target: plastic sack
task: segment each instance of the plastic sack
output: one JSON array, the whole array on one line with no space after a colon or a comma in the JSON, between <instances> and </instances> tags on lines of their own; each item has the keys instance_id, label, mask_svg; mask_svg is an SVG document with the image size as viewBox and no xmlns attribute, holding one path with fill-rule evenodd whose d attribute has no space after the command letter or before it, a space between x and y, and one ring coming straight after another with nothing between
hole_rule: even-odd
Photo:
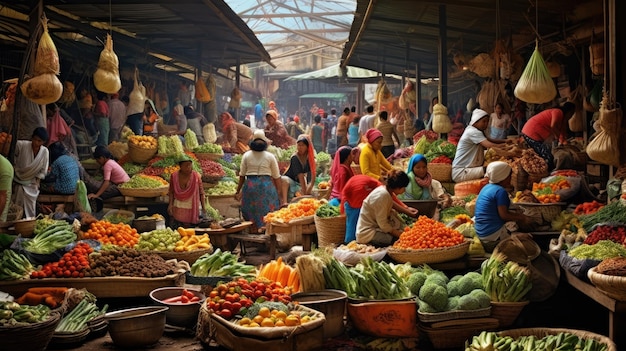
<instances>
[{"instance_id":1,"label":"plastic sack","mask_svg":"<svg viewBox=\"0 0 626 351\"><path fill-rule=\"evenodd\" d=\"M592 268L596 266L601 262L600 260L586 259L580 259L570 256L566 250L561 250L559 257L559 262L562 267L570 272L579 278L585 280L587 279L587 272Z\"/></svg>"},{"instance_id":2,"label":"plastic sack","mask_svg":"<svg viewBox=\"0 0 626 351\"><path fill-rule=\"evenodd\" d=\"M30 238L25 238L20 235L15 239L10 248L15 251L27 257L30 262L36 265L43 265L50 262L55 262L61 259L66 252L68 251L67 248L58 249L50 254L39 254L31 252L25 249L24 246L25 243L31 240Z\"/></svg>"},{"instance_id":3,"label":"plastic sack","mask_svg":"<svg viewBox=\"0 0 626 351\"><path fill-rule=\"evenodd\" d=\"M549 183L558 177L562 177L566 179L570 186L570 188L558 190L554 192L559 195L561 201L566 201L577 195L580 189L582 178L579 176L571 176L567 177L559 176L549 176L541 179L541 183Z\"/></svg>"},{"instance_id":4,"label":"plastic sack","mask_svg":"<svg viewBox=\"0 0 626 351\"><path fill-rule=\"evenodd\" d=\"M334 258L348 266L354 266L359 263L361 259L369 256L375 261L380 261L387 255L387 250L383 249L377 252L371 253L359 253L355 251L351 250L334 249L333 254Z\"/></svg>"}]
</instances>

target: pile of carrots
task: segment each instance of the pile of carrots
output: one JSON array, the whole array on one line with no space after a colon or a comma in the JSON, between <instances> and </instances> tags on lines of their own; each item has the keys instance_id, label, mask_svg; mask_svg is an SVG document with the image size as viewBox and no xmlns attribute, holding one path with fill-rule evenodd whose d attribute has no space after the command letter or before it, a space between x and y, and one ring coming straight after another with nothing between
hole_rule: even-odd
<instances>
[{"instance_id":1,"label":"pile of carrots","mask_svg":"<svg viewBox=\"0 0 626 351\"><path fill-rule=\"evenodd\" d=\"M596 212L600 209L604 207L604 204L601 203L595 200L594 200L590 202L585 202L580 204L576 206L573 212L574 214L579 215L585 215L592 214Z\"/></svg>"},{"instance_id":2,"label":"pile of carrots","mask_svg":"<svg viewBox=\"0 0 626 351\"><path fill-rule=\"evenodd\" d=\"M267 223L275 222L284 223L288 223L292 220L303 217L309 216L313 216L318 208L321 206L321 201L313 198L303 198L297 202L290 204L286 207L276 211L268 213L264 218L264 221Z\"/></svg>"},{"instance_id":3,"label":"pile of carrots","mask_svg":"<svg viewBox=\"0 0 626 351\"><path fill-rule=\"evenodd\" d=\"M264 278L273 282L279 283L286 288L291 288L292 293L298 292L300 289L300 278L297 269L283 262L282 256L277 259L269 262L261 267L257 276L259 278Z\"/></svg>"},{"instance_id":4,"label":"pile of carrots","mask_svg":"<svg viewBox=\"0 0 626 351\"><path fill-rule=\"evenodd\" d=\"M102 220L94 222L90 225L90 229L82 234L82 239L92 239L100 241L103 244L111 244L119 246L131 247L132 249L139 240L139 235L136 229L131 227L127 224L119 223L115 224Z\"/></svg>"},{"instance_id":5,"label":"pile of carrots","mask_svg":"<svg viewBox=\"0 0 626 351\"><path fill-rule=\"evenodd\" d=\"M40 304L43 304L53 309L59 307L63 302L68 288L64 287L34 287L28 289L26 293L14 300L21 305L25 305L36 306Z\"/></svg>"},{"instance_id":6,"label":"pile of carrots","mask_svg":"<svg viewBox=\"0 0 626 351\"><path fill-rule=\"evenodd\" d=\"M407 249L429 249L454 246L463 243L465 239L461 233L454 229L448 227L444 224L427 217L428 216L419 216L418 220L410 227L406 228L399 238L393 245L394 248Z\"/></svg>"}]
</instances>

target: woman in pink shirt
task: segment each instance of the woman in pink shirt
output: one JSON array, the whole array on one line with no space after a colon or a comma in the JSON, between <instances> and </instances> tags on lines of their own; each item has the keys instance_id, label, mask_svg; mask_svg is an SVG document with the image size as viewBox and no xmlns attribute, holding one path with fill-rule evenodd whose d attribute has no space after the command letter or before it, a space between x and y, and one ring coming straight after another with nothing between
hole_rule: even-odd
<instances>
[{"instance_id":1,"label":"woman in pink shirt","mask_svg":"<svg viewBox=\"0 0 626 351\"><path fill-rule=\"evenodd\" d=\"M120 196L121 194L117 186L130 180L130 178L121 166L114 160L112 155L105 146L97 146L93 154L93 157L102 168L103 176L103 181L97 181L90 177L85 177L84 181L89 193L88 196L89 200L96 199L96 212L98 212L102 205L102 201L116 196Z\"/></svg>"},{"instance_id":2,"label":"woman in pink shirt","mask_svg":"<svg viewBox=\"0 0 626 351\"><path fill-rule=\"evenodd\" d=\"M538 155L547 160L549 170L554 169L554 159L551 150L551 145L552 141L556 140L561 144L567 143L568 120L572 117L575 112L575 103L567 102L560 107L548 109L541 112L530 118L524 125L522 131L522 135L527 144L534 149Z\"/></svg>"}]
</instances>

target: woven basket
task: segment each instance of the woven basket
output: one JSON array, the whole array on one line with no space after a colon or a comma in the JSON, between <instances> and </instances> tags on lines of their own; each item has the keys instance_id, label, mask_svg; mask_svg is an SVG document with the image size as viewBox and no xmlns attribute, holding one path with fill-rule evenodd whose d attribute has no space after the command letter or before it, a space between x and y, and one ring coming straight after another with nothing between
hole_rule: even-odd
<instances>
[{"instance_id":1,"label":"woven basket","mask_svg":"<svg viewBox=\"0 0 626 351\"><path fill-rule=\"evenodd\" d=\"M6 351L21 351L27 349L30 351L42 351L46 349L54 333L55 329L60 322L62 316L57 312L51 312L50 317L46 321L25 326L8 326L0 327L0 338L2 341L2 349Z\"/></svg>"},{"instance_id":2,"label":"woven basket","mask_svg":"<svg viewBox=\"0 0 626 351\"><path fill-rule=\"evenodd\" d=\"M406 263L408 262L414 265L445 262L457 259L463 257L467 252L470 244L470 240L466 240L462 243L454 246L441 248L425 249L414 250L406 249L399 249L391 247L388 249L387 254L395 261L399 263Z\"/></svg>"},{"instance_id":3,"label":"woven basket","mask_svg":"<svg viewBox=\"0 0 626 351\"><path fill-rule=\"evenodd\" d=\"M522 167L518 165L517 167L513 167L511 175L511 183L514 187L514 191L522 191L528 189L528 174Z\"/></svg>"},{"instance_id":4,"label":"woven basket","mask_svg":"<svg viewBox=\"0 0 626 351\"><path fill-rule=\"evenodd\" d=\"M544 222L550 222L556 218L562 210L562 206L566 203L552 203L554 204L546 203L547 204L539 203L522 203L518 202L514 204L519 206L523 211L525 215L535 218L542 218Z\"/></svg>"},{"instance_id":5,"label":"woven basket","mask_svg":"<svg viewBox=\"0 0 626 351\"><path fill-rule=\"evenodd\" d=\"M128 146L128 154L131 160L136 163L143 164L147 164L149 160L155 156L157 152L157 148L149 149L141 148L133 144L129 143Z\"/></svg>"},{"instance_id":6,"label":"woven basket","mask_svg":"<svg viewBox=\"0 0 626 351\"><path fill-rule=\"evenodd\" d=\"M217 160L221 159L224 155L224 153L195 153L197 159L202 160Z\"/></svg>"},{"instance_id":7,"label":"woven basket","mask_svg":"<svg viewBox=\"0 0 626 351\"><path fill-rule=\"evenodd\" d=\"M527 172L528 176L528 181L527 179L529 189L533 189L532 188L533 183L540 183L543 178L547 177L550 174L546 171L547 172L537 173L533 173Z\"/></svg>"},{"instance_id":8,"label":"woven basket","mask_svg":"<svg viewBox=\"0 0 626 351\"><path fill-rule=\"evenodd\" d=\"M33 236L35 225L36 227L36 220L37 219L34 218L30 219L24 219L18 220L14 222L14 229L16 234L21 234L21 236L25 238L29 238Z\"/></svg>"},{"instance_id":9,"label":"woven basket","mask_svg":"<svg viewBox=\"0 0 626 351\"><path fill-rule=\"evenodd\" d=\"M596 271L596 267L592 267L587 273L589 280L595 285L597 289L601 291L605 294L614 299L621 301L626 301L626 277L620 276L614 276L598 273Z\"/></svg>"},{"instance_id":10,"label":"woven basket","mask_svg":"<svg viewBox=\"0 0 626 351\"><path fill-rule=\"evenodd\" d=\"M432 177L432 178L441 182L452 182L451 170L452 168L451 164L443 163L428 163L428 170Z\"/></svg>"},{"instance_id":11,"label":"woven basket","mask_svg":"<svg viewBox=\"0 0 626 351\"><path fill-rule=\"evenodd\" d=\"M617 351L617 347L611 339L605 336L587 331L573 329L559 328L522 328L518 329L511 329L498 332L498 335L503 336L510 336L516 339L522 336L528 336L532 335L538 338L542 338L549 335L556 335L560 333L570 333L576 335L580 338L587 339L593 339L603 344L607 345L606 351Z\"/></svg>"},{"instance_id":12,"label":"woven basket","mask_svg":"<svg viewBox=\"0 0 626 351\"><path fill-rule=\"evenodd\" d=\"M124 196L132 197L151 198L166 195L170 187L166 185L161 187L155 188L126 188L118 187L120 193Z\"/></svg>"},{"instance_id":13,"label":"woven basket","mask_svg":"<svg viewBox=\"0 0 626 351\"><path fill-rule=\"evenodd\" d=\"M421 322L429 323L434 322L445 321L455 319L475 318L480 317L486 317L491 315L491 307L486 307L488 308L484 308L473 310L458 310L442 312L434 313L426 313L418 311L418 317Z\"/></svg>"},{"instance_id":14,"label":"woven basket","mask_svg":"<svg viewBox=\"0 0 626 351\"><path fill-rule=\"evenodd\" d=\"M7 218L6 222L13 222L17 220L21 220L23 218L23 214L24 212L22 207L16 204L12 204L9 209L8 211Z\"/></svg>"},{"instance_id":15,"label":"woven basket","mask_svg":"<svg viewBox=\"0 0 626 351\"><path fill-rule=\"evenodd\" d=\"M318 246L321 247L334 247L344 242L346 229L346 216L342 215L335 217L330 217L324 218L314 215L314 222L317 230Z\"/></svg>"},{"instance_id":16,"label":"woven basket","mask_svg":"<svg viewBox=\"0 0 626 351\"><path fill-rule=\"evenodd\" d=\"M493 330L499 327L497 320L490 318L486 319L477 319L478 322L471 324L460 326L449 327L433 328L424 324L420 324L420 330L425 334L432 344L435 349L463 349L466 340L470 339L474 335L476 335L483 331Z\"/></svg>"},{"instance_id":17,"label":"woven basket","mask_svg":"<svg viewBox=\"0 0 626 351\"><path fill-rule=\"evenodd\" d=\"M529 304L529 301L511 302L503 302L491 301L491 317L496 318L499 322L499 327L503 328L511 326L515 321L525 306Z\"/></svg>"}]
</instances>

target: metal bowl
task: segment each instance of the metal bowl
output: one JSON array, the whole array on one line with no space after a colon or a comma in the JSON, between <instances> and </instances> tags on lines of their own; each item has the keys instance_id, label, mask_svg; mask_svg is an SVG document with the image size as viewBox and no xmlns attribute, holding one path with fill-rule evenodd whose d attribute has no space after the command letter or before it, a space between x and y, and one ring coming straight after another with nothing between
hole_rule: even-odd
<instances>
[{"instance_id":1,"label":"metal bowl","mask_svg":"<svg viewBox=\"0 0 626 351\"><path fill-rule=\"evenodd\" d=\"M186 288L186 290L192 293L199 298L199 302L189 303L171 303L163 302L163 300L173 297L181 295L184 288L180 287L165 287L161 288L158 288L150 292L149 296L157 304L169 307L168 311L166 313L166 322L168 325L184 327L192 327L196 325L200 308L205 299L205 295L196 289Z\"/></svg>"},{"instance_id":2,"label":"metal bowl","mask_svg":"<svg viewBox=\"0 0 626 351\"><path fill-rule=\"evenodd\" d=\"M430 218L434 216L437 208L438 200L402 200L403 203L410 207L417 209L419 215L424 215Z\"/></svg>"},{"instance_id":3,"label":"metal bowl","mask_svg":"<svg viewBox=\"0 0 626 351\"><path fill-rule=\"evenodd\" d=\"M165 328L166 314L168 307L164 306L150 306L146 307L139 307L105 313L105 318L108 322L108 330L112 340L115 345L122 348L132 348L149 346L155 344L162 336Z\"/></svg>"}]
</instances>

